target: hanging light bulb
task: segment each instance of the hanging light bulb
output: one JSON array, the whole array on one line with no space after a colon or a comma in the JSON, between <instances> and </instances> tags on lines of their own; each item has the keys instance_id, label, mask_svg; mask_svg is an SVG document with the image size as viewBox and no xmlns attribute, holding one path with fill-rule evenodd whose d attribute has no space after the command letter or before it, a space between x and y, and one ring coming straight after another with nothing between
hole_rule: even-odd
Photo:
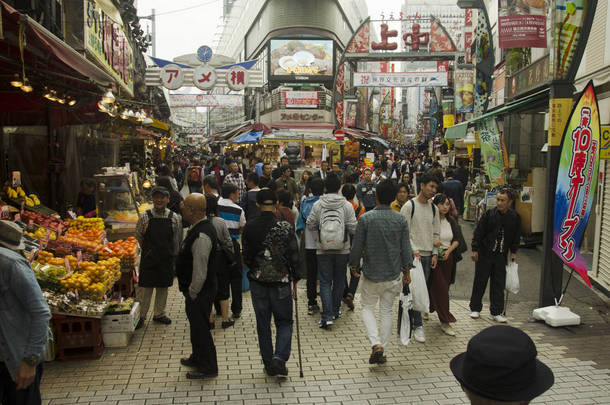
<instances>
[{"instance_id":1,"label":"hanging light bulb","mask_svg":"<svg viewBox=\"0 0 610 405\"><path fill-rule=\"evenodd\" d=\"M50 91L45 87L45 92L43 96L44 97L50 100L52 96L52 92Z\"/></svg>"},{"instance_id":2,"label":"hanging light bulb","mask_svg":"<svg viewBox=\"0 0 610 405\"><path fill-rule=\"evenodd\" d=\"M65 95L62 97L58 97L56 101L60 103L61 104L65 104L66 102Z\"/></svg>"},{"instance_id":3,"label":"hanging light bulb","mask_svg":"<svg viewBox=\"0 0 610 405\"><path fill-rule=\"evenodd\" d=\"M14 87L19 87L19 88L24 85L18 73L15 73L13 80L10 81L10 84Z\"/></svg>"},{"instance_id":4,"label":"hanging light bulb","mask_svg":"<svg viewBox=\"0 0 610 405\"><path fill-rule=\"evenodd\" d=\"M70 98L69 102L68 100L68 105L70 106L74 106L77 102L77 100L72 98Z\"/></svg>"},{"instance_id":5,"label":"hanging light bulb","mask_svg":"<svg viewBox=\"0 0 610 405\"><path fill-rule=\"evenodd\" d=\"M108 104L112 104L116 101L115 97L110 89L103 95L102 100L103 101Z\"/></svg>"},{"instance_id":6,"label":"hanging light bulb","mask_svg":"<svg viewBox=\"0 0 610 405\"><path fill-rule=\"evenodd\" d=\"M150 117L146 117L142 122L142 124L147 125L149 125L153 123L154 122Z\"/></svg>"},{"instance_id":7,"label":"hanging light bulb","mask_svg":"<svg viewBox=\"0 0 610 405\"><path fill-rule=\"evenodd\" d=\"M97 105L100 112L104 112L108 113L111 108L108 104L102 101L99 101Z\"/></svg>"},{"instance_id":8,"label":"hanging light bulb","mask_svg":"<svg viewBox=\"0 0 610 405\"><path fill-rule=\"evenodd\" d=\"M118 108L114 106L107 111L108 115L112 117L116 117L117 116Z\"/></svg>"},{"instance_id":9,"label":"hanging light bulb","mask_svg":"<svg viewBox=\"0 0 610 405\"><path fill-rule=\"evenodd\" d=\"M131 110L128 110L126 114L128 118L132 118L136 116L135 115L133 111L134 110L129 109Z\"/></svg>"},{"instance_id":10,"label":"hanging light bulb","mask_svg":"<svg viewBox=\"0 0 610 405\"><path fill-rule=\"evenodd\" d=\"M30 84L28 79L26 78L25 78L21 87L20 87L22 91L28 93L33 91L33 87Z\"/></svg>"},{"instance_id":11,"label":"hanging light bulb","mask_svg":"<svg viewBox=\"0 0 610 405\"><path fill-rule=\"evenodd\" d=\"M129 111L125 109L125 110L122 111L120 115L120 118L125 120L129 118L128 112Z\"/></svg>"}]
</instances>

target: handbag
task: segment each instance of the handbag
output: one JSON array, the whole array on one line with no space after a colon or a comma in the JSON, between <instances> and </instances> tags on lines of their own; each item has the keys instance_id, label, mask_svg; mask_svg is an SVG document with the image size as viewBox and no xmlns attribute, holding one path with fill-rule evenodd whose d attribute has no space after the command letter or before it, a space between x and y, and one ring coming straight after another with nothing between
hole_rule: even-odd
<instances>
[{"instance_id":1,"label":"handbag","mask_svg":"<svg viewBox=\"0 0 610 405\"><path fill-rule=\"evenodd\" d=\"M413 330L412 324L413 318L411 315L412 309L412 294L410 293L405 294L401 291L400 296L398 316L398 334L400 341L402 345L407 346L410 342L411 331Z\"/></svg>"},{"instance_id":2,"label":"handbag","mask_svg":"<svg viewBox=\"0 0 610 405\"><path fill-rule=\"evenodd\" d=\"M505 289L510 292L514 294L518 293L520 289L518 273L518 263L511 261L506 267L506 274Z\"/></svg>"},{"instance_id":3,"label":"handbag","mask_svg":"<svg viewBox=\"0 0 610 405\"><path fill-rule=\"evenodd\" d=\"M420 312L429 312L429 304L430 306L428 290L422 265L420 259L415 259L414 262L415 267L410 272L411 278L411 282L409 285L409 289L412 295L413 305L413 310Z\"/></svg>"}]
</instances>

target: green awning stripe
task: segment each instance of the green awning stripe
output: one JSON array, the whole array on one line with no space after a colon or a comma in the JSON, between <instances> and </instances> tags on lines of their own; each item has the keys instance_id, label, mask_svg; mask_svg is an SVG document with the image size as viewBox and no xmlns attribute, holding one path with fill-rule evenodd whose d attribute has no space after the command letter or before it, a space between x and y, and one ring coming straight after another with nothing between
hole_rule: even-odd
<instances>
[{"instance_id":1,"label":"green awning stripe","mask_svg":"<svg viewBox=\"0 0 610 405\"><path fill-rule=\"evenodd\" d=\"M533 95L523 99L504 106L495 110L485 113L466 122L469 124L471 124L493 116L503 114L512 111L532 102L540 100L549 97L549 90L545 88L545 90Z\"/></svg>"}]
</instances>

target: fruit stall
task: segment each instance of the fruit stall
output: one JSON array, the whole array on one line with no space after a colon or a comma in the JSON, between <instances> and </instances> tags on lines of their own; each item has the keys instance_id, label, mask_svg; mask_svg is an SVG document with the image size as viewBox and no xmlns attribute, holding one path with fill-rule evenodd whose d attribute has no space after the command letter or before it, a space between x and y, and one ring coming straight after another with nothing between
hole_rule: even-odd
<instances>
[{"instance_id":1,"label":"fruit stall","mask_svg":"<svg viewBox=\"0 0 610 405\"><path fill-rule=\"evenodd\" d=\"M102 218L70 218L65 220L56 215L47 215L40 212L27 211L25 207L15 208L13 203L5 203L7 195L2 195L2 218L12 220L24 229L25 248L24 253L32 268L53 315L51 325L55 338L52 347L48 347L45 356L46 360L56 359L60 361L101 357L104 347L126 346L139 319L139 305L134 301L139 249L136 239L132 236L109 242L106 233L106 224Z\"/></svg>"}]
</instances>

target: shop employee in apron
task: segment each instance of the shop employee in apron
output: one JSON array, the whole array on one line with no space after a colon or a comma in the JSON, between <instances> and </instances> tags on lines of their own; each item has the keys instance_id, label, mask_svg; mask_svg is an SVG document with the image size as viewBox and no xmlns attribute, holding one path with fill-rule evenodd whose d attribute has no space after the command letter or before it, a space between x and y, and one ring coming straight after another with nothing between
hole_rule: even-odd
<instances>
[{"instance_id":1,"label":"shop employee in apron","mask_svg":"<svg viewBox=\"0 0 610 405\"><path fill-rule=\"evenodd\" d=\"M178 253L182 235L182 220L180 215L171 211L167 208L170 194L168 188L157 186L152 191L153 209L141 214L136 226L136 236L141 248L141 257L139 271L139 280L136 292L136 300L141 304L141 318L136 328L142 327L146 318L154 291L156 290L153 321L166 325L171 323L171 319L167 317L165 311L168 291L168 287L172 286L174 277L174 260Z\"/></svg>"}]
</instances>

